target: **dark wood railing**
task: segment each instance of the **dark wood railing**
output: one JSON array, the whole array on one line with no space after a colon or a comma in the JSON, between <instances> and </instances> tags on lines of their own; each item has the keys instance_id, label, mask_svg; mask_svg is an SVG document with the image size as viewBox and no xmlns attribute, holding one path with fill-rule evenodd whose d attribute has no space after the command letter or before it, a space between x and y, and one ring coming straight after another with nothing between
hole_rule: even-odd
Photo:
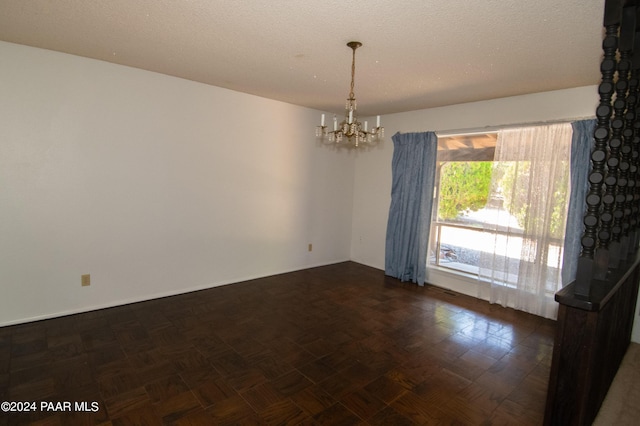
<instances>
[{"instance_id":1,"label":"dark wood railing","mask_svg":"<svg viewBox=\"0 0 640 426\"><path fill-rule=\"evenodd\" d=\"M596 110L597 124L594 133L586 208L581 252L576 280L557 293L555 299L560 303L545 415L545 425L591 425L598 412L630 342L640 277L640 257L638 253L640 201L640 124L638 107L640 64L640 23L636 0L606 0L604 16L605 33L601 66L602 79L599 88L600 101Z\"/></svg>"},{"instance_id":2,"label":"dark wood railing","mask_svg":"<svg viewBox=\"0 0 640 426\"><path fill-rule=\"evenodd\" d=\"M600 407L630 342L634 314L640 276L640 259L636 258L617 270L610 279L602 281L593 281L591 297L587 300L575 296L575 283L570 284L557 293L556 298L560 305L558 315L556 334L545 417L545 425L591 425Z\"/></svg>"}]
</instances>

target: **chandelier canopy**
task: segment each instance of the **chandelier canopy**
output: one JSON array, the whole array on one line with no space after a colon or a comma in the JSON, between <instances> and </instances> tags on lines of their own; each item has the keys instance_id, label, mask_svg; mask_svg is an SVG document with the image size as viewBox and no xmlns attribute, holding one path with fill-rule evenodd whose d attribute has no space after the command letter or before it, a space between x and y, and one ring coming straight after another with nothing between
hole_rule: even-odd
<instances>
[{"instance_id":1,"label":"chandelier canopy","mask_svg":"<svg viewBox=\"0 0 640 426\"><path fill-rule=\"evenodd\" d=\"M352 41L346 44L352 51L351 83L348 98L346 102L345 113L345 118L339 124L336 116L333 117L333 130L329 130L325 124L325 113L321 117L321 125L316 127L316 138L325 144L341 147L357 148L365 146L372 146L377 144L384 136L384 128L380 126L380 115L376 119L376 126L369 130L367 121L362 124L358 119L356 115L356 110L357 104L354 93L355 63L355 52L358 47L362 46L362 42Z\"/></svg>"}]
</instances>

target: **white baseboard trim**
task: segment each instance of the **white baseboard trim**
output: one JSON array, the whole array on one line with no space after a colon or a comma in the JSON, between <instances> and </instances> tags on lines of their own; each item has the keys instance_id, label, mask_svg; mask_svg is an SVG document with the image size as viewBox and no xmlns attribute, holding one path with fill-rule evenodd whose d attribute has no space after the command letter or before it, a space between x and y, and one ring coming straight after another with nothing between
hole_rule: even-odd
<instances>
[{"instance_id":1,"label":"white baseboard trim","mask_svg":"<svg viewBox=\"0 0 640 426\"><path fill-rule=\"evenodd\" d=\"M119 300L97 305L88 306L76 309L56 312L37 316L18 319L0 323L0 327L23 324L66 316L89 312L104 309L168 297L204 290L227 285L231 285L257 279L284 274L292 272L335 264L350 261L350 259L323 262L289 269L278 272L268 272L244 277L221 281L209 284L179 289L179 290L156 293L140 297Z\"/></svg>"}]
</instances>

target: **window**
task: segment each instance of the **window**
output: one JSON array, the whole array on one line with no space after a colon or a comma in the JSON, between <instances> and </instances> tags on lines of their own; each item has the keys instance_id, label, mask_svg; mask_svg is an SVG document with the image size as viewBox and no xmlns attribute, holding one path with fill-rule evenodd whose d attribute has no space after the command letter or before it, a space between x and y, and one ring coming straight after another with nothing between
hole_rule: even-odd
<instances>
[{"instance_id":1,"label":"window","mask_svg":"<svg viewBox=\"0 0 640 426\"><path fill-rule=\"evenodd\" d=\"M553 296L562 286L565 274L569 280L570 268L563 275L563 262L565 251L577 256L575 241L564 249L570 194L570 182L575 177L575 183L582 186L579 175L581 167L569 170L574 145L573 124L565 122L504 129L495 132L439 137L435 164L432 206L428 252L425 266L433 272L433 281L451 278L451 283L473 281L479 297L499 304L554 319L558 308ZM580 153L576 144L577 160L588 162L588 152ZM458 277L442 274L445 270L457 271ZM578 229L572 220L572 232ZM582 191L579 185L573 194Z\"/></svg>"},{"instance_id":2,"label":"window","mask_svg":"<svg viewBox=\"0 0 640 426\"><path fill-rule=\"evenodd\" d=\"M494 208L496 203L500 204L499 199L489 203L489 193L493 161L497 137L497 133L483 133L439 138L437 159L436 184L434 195L432 228L430 234L429 266L437 266L471 274L477 275L479 266L479 254L483 246L486 208Z\"/></svg>"},{"instance_id":3,"label":"window","mask_svg":"<svg viewBox=\"0 0 640 426\"><path fill-rule=\"evenodd\" d=\"M555 203L550 211L543 213L551 216L550 236L541 239L533 238L524 231L525 223L533 220L526 215L532 183L514 185L514 181L524 175L530 174L527 158L508 158L513 161L494 161L498 133L483 133L439 138L431 233L428 266L437 266L477 276L484 256L497 256L501 260L492 263L504 265L491 272L493 278L510 287L516 287L518 279L516 272L523 267L513 267L508 264L545 263L548 267L550 277L555 276L561 265L566 212L553 210L567 208L564 202ZM565 163L560 176L553 184L553 197L564 200L568 197L569 163ZM549 292L556 292L555 285L549 285Z\"/></svg>"}]
</instances>

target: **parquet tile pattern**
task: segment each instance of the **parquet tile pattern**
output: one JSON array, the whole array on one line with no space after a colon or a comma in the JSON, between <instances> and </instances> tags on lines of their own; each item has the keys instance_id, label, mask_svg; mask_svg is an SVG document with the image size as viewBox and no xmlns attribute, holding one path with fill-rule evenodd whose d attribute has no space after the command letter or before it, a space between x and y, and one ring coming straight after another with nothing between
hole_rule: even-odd
<instances>
[{"instance_id":1,"label":"parquet tile pattern","mask_svg":"<svg viewBox=\"0 0 640 426\"><path fill-rule=\"evenodd\" d=\"M32 323L0 328L0 401L36 401L39 409L30 413L0 413L0 426L22 424L53 425L391 425L469 425L492 424L537 425L542 423L555 323L544 319L429 286L420 287L383 276L383 272L351 261L140 303ZM40 410L40 402L98 402L98 412Z\"/></svg>"}]
</instances>

